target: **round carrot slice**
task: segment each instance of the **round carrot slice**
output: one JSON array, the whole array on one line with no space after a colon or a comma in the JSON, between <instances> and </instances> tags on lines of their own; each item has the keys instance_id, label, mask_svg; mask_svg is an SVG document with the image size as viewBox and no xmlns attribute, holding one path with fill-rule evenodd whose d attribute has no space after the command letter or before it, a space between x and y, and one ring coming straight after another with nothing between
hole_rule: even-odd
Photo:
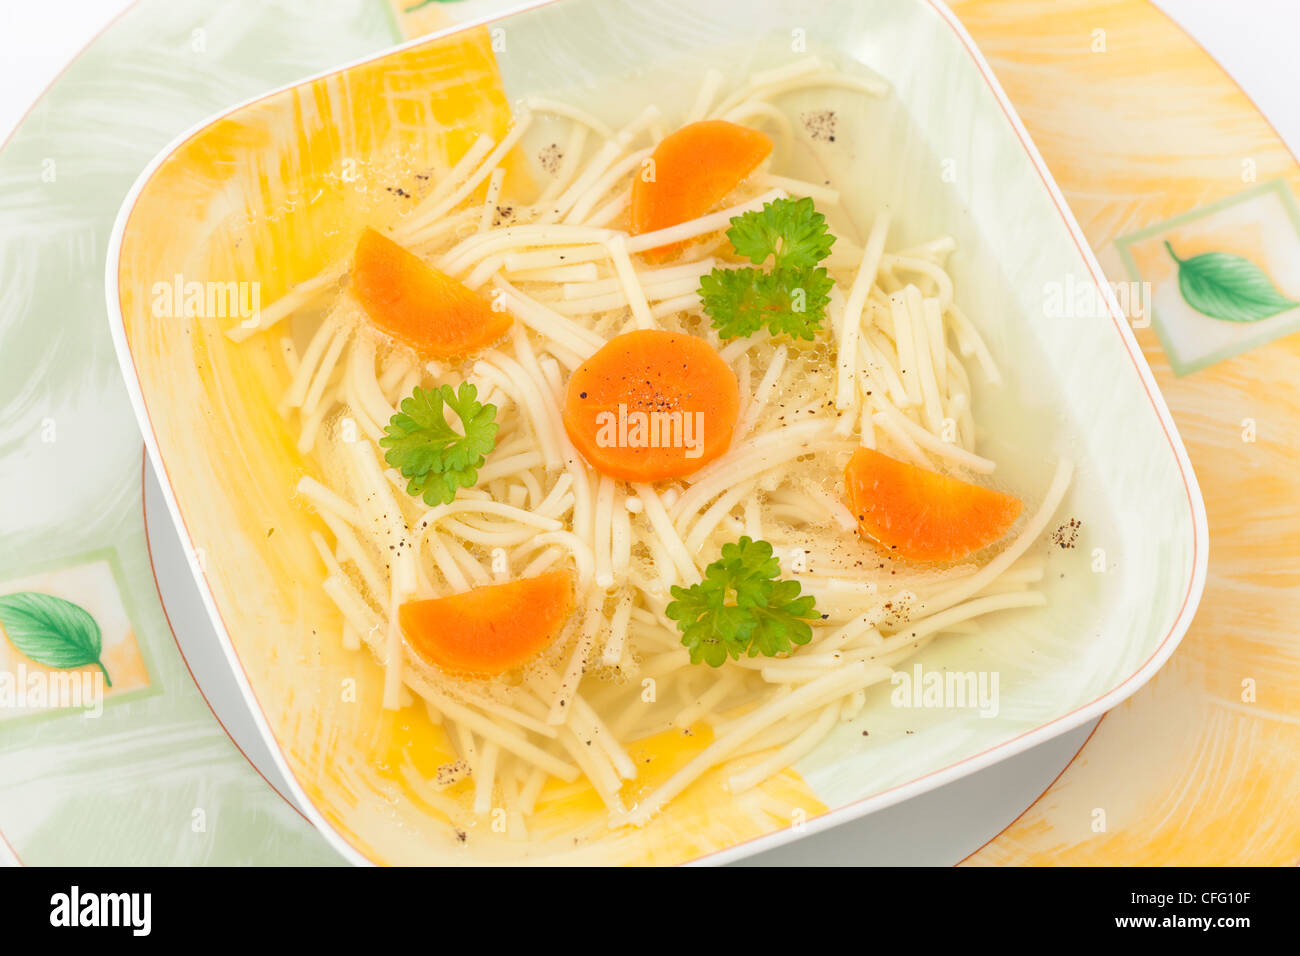
<instances>
[{"instance_id":1,"label":"round carrot slice","mask_svg":"<svg viewBox=\"0 0 1300 956\"><path fill-rule=\"evenodd\" d=\"M574 444L598 472L629 481L654 481L688 475L723 454L729 446L740 406L737 376L707 342L694 336L659 330L638 330L615 337L575 370L568 386L563 414L564 426Z\"/></svg>"},{"instance_id":2,"label":"round carrot slice","mask_svg":"<svg viewBox=\"0 0 1300 956\"><path fill-rule=\"evenodd\" d=\"M508 313L494 311L488 301L458 281L437 270L395 242L372 229L367 229L356 246L350 288L374 324L381 330L411 346L425 358L452 359L491 345L505 336L513 319Z\"/></svg>"},{"instance_id":3,"label":"round carrot slice","mask_svg":"<svg viewBox=\"0 0 1300 956\"><path fill-rule=\"evenodd\" d=\"M773 141L761 131L720 120L706 120L686 125L664 138L651 154L652 166L634 180L631 197L631 232L638 234L662 229L703 216L741 184L772 152ZM653 260L666 258L680 248L681 243L649 250L644 255Z\"/></svg>"},{"instance_id":4,"label":"round carrot slice","mask_svg":"<svg viewBox=\"0 0 1300 956\"><path fill-rule=\"evenodd\" d=\"M439 598L405 603L399 607L399 622L413 650L428 662L448 672L477 677L492 677L521 666L538 655L557 637L573 610L573 577L570 571L558 571L481 587Z\"/></svg>"},{"instance_id":5,"label":"round carrot slice","mask_svg":"<svg viewBox=\"0 0 1300 956\"><path fill-rule=\"evenodd\" d=\"M902 462L872 449L860 448L855 451L845 471L847 495L861 534L901 558L917 561L954 561L998 541L1009 529L1022 509L1022 502L1015 497Z\"/></svg>"}]
</instances>

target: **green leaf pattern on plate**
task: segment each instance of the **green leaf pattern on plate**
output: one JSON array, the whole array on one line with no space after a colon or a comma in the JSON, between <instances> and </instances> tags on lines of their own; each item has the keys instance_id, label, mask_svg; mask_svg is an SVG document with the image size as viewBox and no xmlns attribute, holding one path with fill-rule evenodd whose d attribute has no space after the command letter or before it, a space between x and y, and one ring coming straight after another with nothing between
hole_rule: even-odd
<instances>
[{"instance_id":1,"label":"green leaf pattern on plate","mask_svg":"<svg viewBox=\"0 0 1300 956\"><path fill-rule=\"evenodd\" d=\"M1179 258L1167 240L1164 245L1177 264L1180 290L1185 301L1194 309L1213 318L1236 322L1255 322L1299 306L1300 302L1289 299L1277 290L1265 272L1247 259L1233 254L1214 252L1199 255L1186 259Z\"/></svg>"},{"instance_id":2,"label":"green leaf pattern on plate","mask_svg":"<svg viewBox=\"0 0 1300 956\"><path fill-rule=\"evenodd\" d=\"M39 664L58 669L67 669L94 664L103 672L106 684L111 688L112 682L101 660L102 638L100 627L92 616L80 606L57 596L36 592L21 592L0 596L0 628L19 652Z\"/></svg>"}]
</instances>

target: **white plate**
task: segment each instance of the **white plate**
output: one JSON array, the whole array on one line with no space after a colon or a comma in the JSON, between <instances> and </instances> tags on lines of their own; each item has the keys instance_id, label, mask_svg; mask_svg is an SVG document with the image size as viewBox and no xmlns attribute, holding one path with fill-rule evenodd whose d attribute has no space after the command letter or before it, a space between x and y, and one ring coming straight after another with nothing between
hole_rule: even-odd
<instances>
[{"instance_id":1,"label":"white plate","mask_svg":"<svg viewBox=\"0 0 1300 956\"><path fill-rule=\"evenodd\" d=\"M845 725L797 768L832 813L707 857L718 863L869 813L975 772L1090 721L1137 689L1171 654L1193 614L1204 580L1208 544L1204 510L1190 466L1166 408L1095 261L1028 136L968 36L944 8L922 0L824 3L812 9L784 0L713 2L705 12L684 0L562 0L500 21L507 43L497 61L510 98L537 91L570 96L611 117L610 90L649 85L673 102L722 48L732 75L766 63L794 41L867 65L894 83L895 97L866 107L843 102L842 147L826 164L836 182L857 178L856 201L864 215L886 204L894 211L905 243L950 232L959 243L951 264L960 301L986 336L1006 384L975 389L981 422L994 423L981 448L1000 462L1019 490L1042 489L1060 455L1080 462L1059 520L1078 515L1086 526L1084 553L1056 554L1049 564L1047 608L1004 614L994 639L952 638L928 646L919 658L927 669L1002 671L1002 711L994 718L871 708L872 738L864 745L857 725ZM261 634L221 623L246 613L245 602L273 601L275 591L234 563L201 568L196 553L257 555L257 540L223 539L222 497L266 492L255 487L198 492L208 451L223 445L169 398L193 386L183 360L137 362L149 337L148 316L119 308L118 253L132 214L167 152L140 179L124 207L109 257L109 302L120 357L153 461L172 477L162 490L170 510L196 536L186 551L206 604L263 734L283 718L277 701L252 694L267 678L246 665L264 645ZM372 819L350 822L351 838L371 847L368 855L328 827L336 845L352 859L435 858L433 847L399 844ZM1044 315L1050 291L1095 289L1100 307L1082 314ZM308 815L327 828L321 811L303 799ZM213 579L220 594L240 593L239 603L213 598ZM417 50L437 40L428 37L398 49ZM301 781L292 778L289 789L302 800ZM376 852L371 838L387 841L388 852ZM271 753L278 767L288 768L277 747ZM358 839L356 825L375 827Z\"/></svg>"}]
</instances>

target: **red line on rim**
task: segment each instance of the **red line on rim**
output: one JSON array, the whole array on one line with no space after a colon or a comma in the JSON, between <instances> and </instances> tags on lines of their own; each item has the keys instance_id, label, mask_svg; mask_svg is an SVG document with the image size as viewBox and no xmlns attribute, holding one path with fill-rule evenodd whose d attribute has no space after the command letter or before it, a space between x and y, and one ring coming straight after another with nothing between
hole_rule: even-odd
<instances>
[{"instance_id":1,"label":"red line on rim","mask_svg":"<svg viewBox=\"0 0 1300 956\"><path fill-rule=\"evenodd\" d=\"M9 841L2 831L0 831L0 843L3 843L5 847L12 856L19 866L26 866L14 847Z\"/></svg>"},{"instance_id":2,"label":"red line on rim","mask_svg":"<svg viewBox=\"0 0 1300 956\"><path fill-rule=\"evenodd\" d=\"M115 15L82 46L65 64L45 86L19 118L10 132L0 144L0 150L9 145L36 108L54 86L67 72L104 34L138 6L142 0L133 0L128 5Z\"/></svg>"},{"instance_id":3,"label":"red line on rim","mask_svg":"<svg viewBox=\"0 0 1300 956\"><path fill-rule=\"evenodd\" d=\"M145 472L148 466L147 450L142 447L141 496L141 513L144 525L146 550L148 554L150 568L159 602L177 650L194 684L219 726L242 756L272 790L307 823L315 827L296 804L283 794L248 755L227 728L198 681L178 639L159 585L148 530L148 514L145 502L146 488Z\"/></svg>"},{"instance_id":4,"label":"red line on rim","mask_svg":"<svg viewBox=\"0 0 1300 956\"><path fill-rule=\"evenodd\" d=\"M1102 714L1094 725L1092 729L1071 758L1036 798L1028 805L1009 823L978 847L953 865L962 866L974 856L989 846L1026 815L1062 778L1083 752L1087 745L1099 728L1106 715Z\"/></svg>"}]
</instances>

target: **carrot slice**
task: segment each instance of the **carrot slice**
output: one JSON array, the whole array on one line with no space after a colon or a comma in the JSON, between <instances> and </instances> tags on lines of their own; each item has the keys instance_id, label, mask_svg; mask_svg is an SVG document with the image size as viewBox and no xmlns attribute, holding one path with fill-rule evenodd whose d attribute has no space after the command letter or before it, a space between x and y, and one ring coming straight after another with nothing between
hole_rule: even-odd
<instances>
[{"instance_id":1,"label":"carrot slice","mask_svg":"<svg viewBox=\"0 0 1300 956\"><path fill-rule=\"evenodd\" d=\"M568 571L556 571L503 583L482 586L439 598L403 603L399 609L399 622L413 650L428 662L449 672L479 677L492 677L523 665L545 649L558 635L573 610L573 574Z\"/></svg>"},{"instance_id":2,"label":"carrot slice","mask_svg":"<svg viewBox=\"0 0 1300 956\"><path fill-rule=\"evenodd\" d=\"M694 336L659 330L639 330L616 336L574 371L567 389L563 415L564 427L575 445L598 472L627 481L653 481L689 475L725 452L730 444L739 409L739 389L736 375L708 343Z\"/></svg>"},{"instance_id":3,"label":"carrot slice","mask_svg":"<svg viewBox=\"0 0 1300 956\"><path fill-rule=\"evenodd\" d=\"M350 287L373 323L385 332L411 346L425 358L445 359L456 358L494 344L506 334L513 320L509 313L494 311L488 301L458 281L437 270L395 242L372 229L367 229L356 246Z\"/></svg>"},{"instance_id":4,"label":"carrot slice","mask_svg":"<svg viewBox=\"0 0 1300 956\"><path fill-rule=\"evenodd\" d=\"M635 177L631 196L631 231L635 234L650 232L676 225L704 215L741 184L772 152L773 141L763 132L721 120L706 120L686 125L664 138L652 153L653 179L647 183L645 174ZM662 261L682 247L682 242L649 250L644 253L651 261Z\"/></svg>"},{"instance_id":5,"label":"carrot slice","mask_svg":"<svg viewBox=\"0 0 1300 956\"><path fill-rule=\"evenodd\" d=\"M1015 497L902 462L872 449L860 448L854 452L845 472L847 495L863 536L905 559L919 561L954 561L992 544L1006 533L1022 510L1022 502Z\"/></svg>"}]
</instances>

